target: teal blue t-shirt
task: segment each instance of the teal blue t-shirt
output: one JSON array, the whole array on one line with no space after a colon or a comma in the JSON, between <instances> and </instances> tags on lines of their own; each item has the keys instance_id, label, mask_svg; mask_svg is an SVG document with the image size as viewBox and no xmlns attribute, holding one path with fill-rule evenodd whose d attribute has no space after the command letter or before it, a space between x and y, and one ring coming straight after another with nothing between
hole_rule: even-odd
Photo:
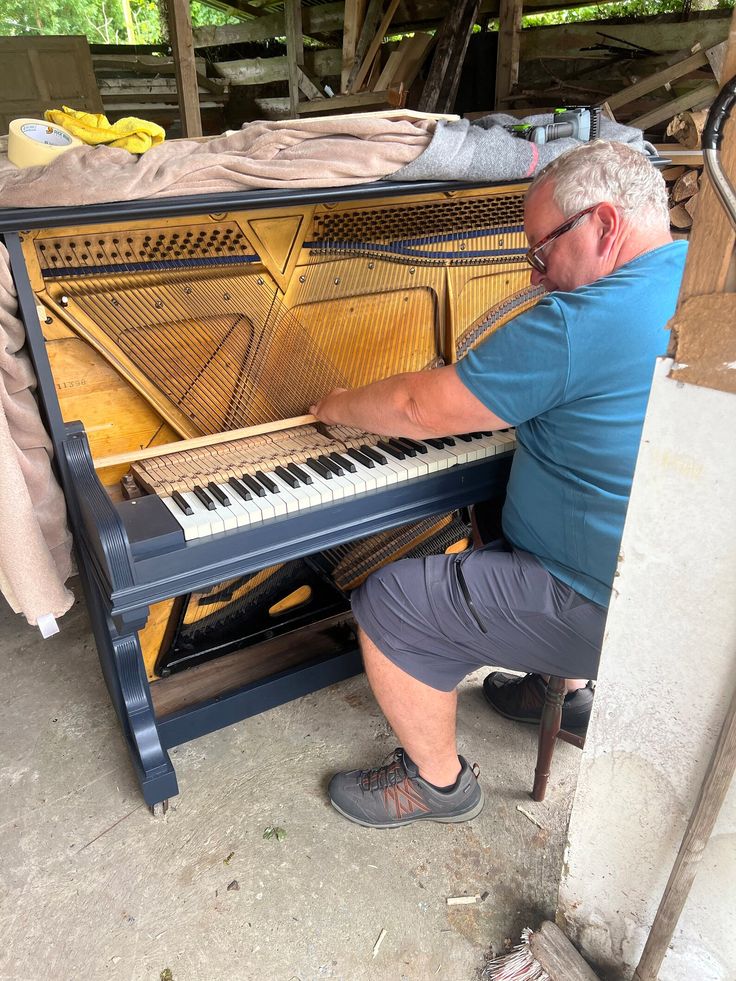
<instances>
[{"instance_id":1,"label":"teal blue t-shirt","mask_svg":"<svg viewBox=\"0 0 736 981\"><path fill-rule=\"evenodd\" d=\"M503 534L516 547L534 554L553 575L598 604L608 605L655 361L666 352L669 336L666 326L675 309L686 256L686 242L676 241L640 256L604 278L570 292L555 291L490 336L458 365L459 378L487 408L516 428L517 444L503 514Z\"/></svg>"}]
</instances>

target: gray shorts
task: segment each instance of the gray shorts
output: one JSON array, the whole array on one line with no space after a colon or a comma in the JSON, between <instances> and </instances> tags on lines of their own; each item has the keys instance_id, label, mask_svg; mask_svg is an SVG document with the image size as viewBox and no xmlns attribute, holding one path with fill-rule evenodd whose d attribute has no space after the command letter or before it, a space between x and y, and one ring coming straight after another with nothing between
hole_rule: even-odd
<instances>
[{"instance_id":1,"label":"gray shorts","mask_svg":"<svg viewBox=\"0 0 736 981\"><path fill-rule=\"evenodd\" d=\"M550 574L532 554L517 550L498 550L490 547L453 555L442 555L396 561L373 574L351 597L356 621L384 655L411 676L435 689L451 692L466 675L484 664L565 677L592 679L596 677L607 609L590 601Z\"/></svg>"}]
</instances>

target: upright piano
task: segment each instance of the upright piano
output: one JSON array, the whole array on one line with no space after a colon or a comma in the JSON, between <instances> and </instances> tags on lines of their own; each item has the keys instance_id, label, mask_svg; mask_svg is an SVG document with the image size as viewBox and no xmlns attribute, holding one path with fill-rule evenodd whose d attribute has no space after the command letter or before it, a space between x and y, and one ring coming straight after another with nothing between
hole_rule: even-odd
<instances>
[{"instance_id":1,"label":"upright piano","mask_svg":"<svg viewBox=\"0 0 736 981\"><path fill-rule=\"evenodd\" d=\"M178 789L169 748L359 672L360 659L349 611L349 592L375 568L395 557L466 548L469 535L462 508L503 492L513 451L514 433L474 433L452 439L416 441L315 424L307 406L334 387L356 387L388 375L449 364L538 299L524 263L523 186L382 183L330 190L268 191L147 200L83 207L4 210L0 219L59 477L66 497L80 573L105 678L147 803L159 810Z\"/></svg>"}]
</instances>

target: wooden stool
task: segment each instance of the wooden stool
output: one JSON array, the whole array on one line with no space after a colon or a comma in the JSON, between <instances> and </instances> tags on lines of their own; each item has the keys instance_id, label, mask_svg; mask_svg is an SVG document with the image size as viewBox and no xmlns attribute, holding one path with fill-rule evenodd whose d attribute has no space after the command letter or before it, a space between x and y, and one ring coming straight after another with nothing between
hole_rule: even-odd
<instances>
[{"instance_id":1,"label":"wooden stool","mask_svg":"<svg viewBox=\"0 0 736 981\"><path fill-rule=\"evenodd\" d=\"M535 801L542 801L545 797L556 740L557 738L583 749L585 742L585 735L577 735L560 728L563 704L566 692L566 678L550 676L546 691L545 701L540 722L537 761L532 796Z\"/></svg>"}]
</instances>

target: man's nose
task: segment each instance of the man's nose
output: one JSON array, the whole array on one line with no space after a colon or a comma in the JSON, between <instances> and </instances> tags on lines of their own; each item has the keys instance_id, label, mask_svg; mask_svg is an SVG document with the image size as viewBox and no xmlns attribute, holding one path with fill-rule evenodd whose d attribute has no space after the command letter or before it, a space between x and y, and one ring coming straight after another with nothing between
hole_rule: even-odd
<instances>
[{"instance_id":1,"label":"man's nose","mask_svg":"<svg viewBox=\"0 0 736 981\"><path fill-rule=\"evenodd\" d=\"M531 285L536 286L542 284L543 274L535 268L532 267L531 274Z\"/></svg>"}]
</instances>

